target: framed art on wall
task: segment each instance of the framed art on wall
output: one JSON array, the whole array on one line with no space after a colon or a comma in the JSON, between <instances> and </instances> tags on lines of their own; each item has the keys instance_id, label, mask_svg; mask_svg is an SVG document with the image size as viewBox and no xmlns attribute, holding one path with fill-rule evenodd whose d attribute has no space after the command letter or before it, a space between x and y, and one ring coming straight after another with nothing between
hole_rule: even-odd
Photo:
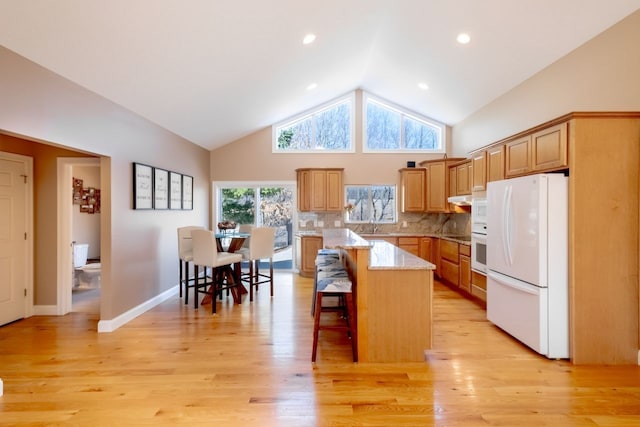
<instances>
[{"instance_id":1,"label":"framed art on wall","mask_svg":"<svg viewBox=\"0 0 640 427\"><path fill-rule=\"evenodd\" d=\"M177 210L182 208L182 175L178 173L174 172L170 172L169 185L169 191L170 195L169 202L169 209Z\"/></svg>"},{"instance_id":2,"label":"framed art on wall","mask_svg":"<svg viewBox=\"0 0 640 427\"><path fill-rule=\"evenodd\" d=\"M193 210L193 177L186 175L182 175L182 209L187 210Z\"/></svg>"},{"instance_id":3,"label":"framed art on wall","mask_svg":"<svg viewBox=\"0 0 640 427\"><path fill-rule=\"evenodd\" d=\"M154 168L154 209L161 210L168 209L169 197L169 171L162 169L158 168Z\"/></svg>"},{"instance_id":4,"label":"framed art on wall","mask_svg":"<svg viewBox=\"0 0 640 427\"><path fill-rule=\"evenodd\" d=\"M153 209L153 167L139 163L133 163L133 209Z\"/></svg>"}]
</instances>

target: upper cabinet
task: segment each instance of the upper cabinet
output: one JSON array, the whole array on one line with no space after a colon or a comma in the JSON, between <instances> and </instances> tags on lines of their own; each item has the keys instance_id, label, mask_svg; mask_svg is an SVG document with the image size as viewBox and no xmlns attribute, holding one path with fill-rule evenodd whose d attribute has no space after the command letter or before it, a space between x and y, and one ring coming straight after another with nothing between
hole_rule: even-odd
<instances>
[{"instance_id":1,"label":"upper cabinet","mask_svg":"<svg viewBox=\"0 0 640 427\"><path fill-rule=\"evenodd\" d=\"M306 168L296 170L297 175L298 195L298 211L341 211L343 208L343 168Z\"/></svg>"},{"instance_id":2,"label":"upper cabinet","mask_svg":"<svg viewBox=\"0 0 640 427\"><path fill-rule=\"evenodd\" d=\"M564 168L568 166L567 136L567 128L568 124L567 122L533 133L531 137L531 143L532 147L531 151L532 167L533 171L544 171Z\"/></svg>"},{"instance_id":3,"label":"upper cabinet","mask_svg":"<svg viewBox=\"0 0 640 427\"><path fill-rule=\"evenodd\" d=\"M472 167L471 192L482 191L486 190L486 184L487 180L486 176L487 170L487 153L485 150L472 154L471 159Z\"/></svg>"},{"instance_id":4,"label":"upper cabinet","mask_svg":"<svg viewBox=\"0 0 640 427\"><path fill-rule=\"evenodd\" d=\"M505 154L504 156L505 149L504 145L500 145L488 148L486 151L486 182L498 181L505 178Z\"/></svg>"},{"instance_id":5,"label":"upper cabinet","mask_svg":"<svg viewBox=\"0 0 640 427\"><path fill-rule=\"evenodd\" d=\"M450 205L447 200L450 194L450 185L451 179L449 166L466 159L463 158L451 158L449 159L422 161L419 165L426 168L426 212L451 212Z\"/></svg>"},{"instance_id":6,"label":"upper cabinet","mask_svg":"<svg viewBox=\"0 0 640 427\"><path fill-rule=\"evenodd\" d=\"M532 170L531 151L531 135L527 135L505 143L505 177L511 177L528 174Z\"/></svg>"},{"instance_id":7,"label":"upper cabinet","mask_svg":"<svg viewBox=\"0 0 640 427\"><path fill-rule=\"evenodd\" d=\"M399 171L401 175L401 212L424 212L426 208L426 203L425 199L426 193L426 168L404 168Z\"/></svg>"}]
</instances>

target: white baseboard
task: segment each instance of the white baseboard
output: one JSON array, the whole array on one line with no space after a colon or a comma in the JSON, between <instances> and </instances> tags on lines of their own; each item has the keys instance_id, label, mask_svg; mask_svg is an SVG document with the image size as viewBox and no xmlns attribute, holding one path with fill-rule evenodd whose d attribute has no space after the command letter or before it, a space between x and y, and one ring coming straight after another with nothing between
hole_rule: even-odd
<instances>
[{"instance_id":1,"label":"white baseboard","mask_svg":"<svg viewBox=\"0 0 640 427\"><path fill-rule=\"evenodd\" d=\"M61 315L58 311L58 306L54 305L34 305L33 308L33 315L42 316L52 316Z\"/></svg>"},{"instance_id":2,"label":"white baseboard","mask_svg":"<svg viewBox=\"0 0 640 427\"><path fill-rule=\"evenodd\" d=\"M1 378L0 380L0 396L4 395L3 394L3 383Z\"/></svg>"},{"instance_id":3,"label":"white baseboard","mask_svg":"<svg viewBox=\"0 0 640 427\"><path fill-rule=\"evenodd\" d=\"M166 291L133 308L111 320L100 320L98 323L98 332L112 332L133 319L160 304L178 293L178 286L174 286Z\"/></svg>"}]
</instances>

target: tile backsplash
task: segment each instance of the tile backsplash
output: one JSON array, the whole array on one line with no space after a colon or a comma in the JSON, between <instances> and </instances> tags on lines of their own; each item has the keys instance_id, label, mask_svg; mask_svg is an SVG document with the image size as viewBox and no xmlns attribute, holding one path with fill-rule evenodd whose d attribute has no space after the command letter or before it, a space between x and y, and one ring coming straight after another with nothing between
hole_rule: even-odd
<instances>
[{"instance_id":1,"label":"tile backsplash","mask_svg":"<svg viewBox=\"0 0 640 427\"><path fill-rule=\"evenodd\" d=\"M377 224L377 233L437 233L459 235L471 235L471 221L469 213L429 213L417 214L399 213L398 223L392 224ZM340 212L298 212L298 222L297 227L298 231L320 231L326 228L348 228L360 234L370 233L372 226L367 223L349 224L344 222L344 215Z\"/></svg>"}]
</instances>

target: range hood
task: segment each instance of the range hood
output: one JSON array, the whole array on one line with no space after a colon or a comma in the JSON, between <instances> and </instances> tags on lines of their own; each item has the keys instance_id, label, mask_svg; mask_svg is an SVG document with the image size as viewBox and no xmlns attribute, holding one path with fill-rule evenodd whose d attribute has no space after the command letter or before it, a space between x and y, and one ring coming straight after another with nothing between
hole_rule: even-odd
<instances>
[{"instance_id":1,"label":"range hood","mask_svg":"<svg viewBox=\"0 0 640 427\"><path fill-rule=\"evenodd\" d=\"M461 196L453 196L448 198L448 202L455 205L460 206L471 206L472 202L472 199L470 195L465 195Z\"/></svg>"}]
</instances>

